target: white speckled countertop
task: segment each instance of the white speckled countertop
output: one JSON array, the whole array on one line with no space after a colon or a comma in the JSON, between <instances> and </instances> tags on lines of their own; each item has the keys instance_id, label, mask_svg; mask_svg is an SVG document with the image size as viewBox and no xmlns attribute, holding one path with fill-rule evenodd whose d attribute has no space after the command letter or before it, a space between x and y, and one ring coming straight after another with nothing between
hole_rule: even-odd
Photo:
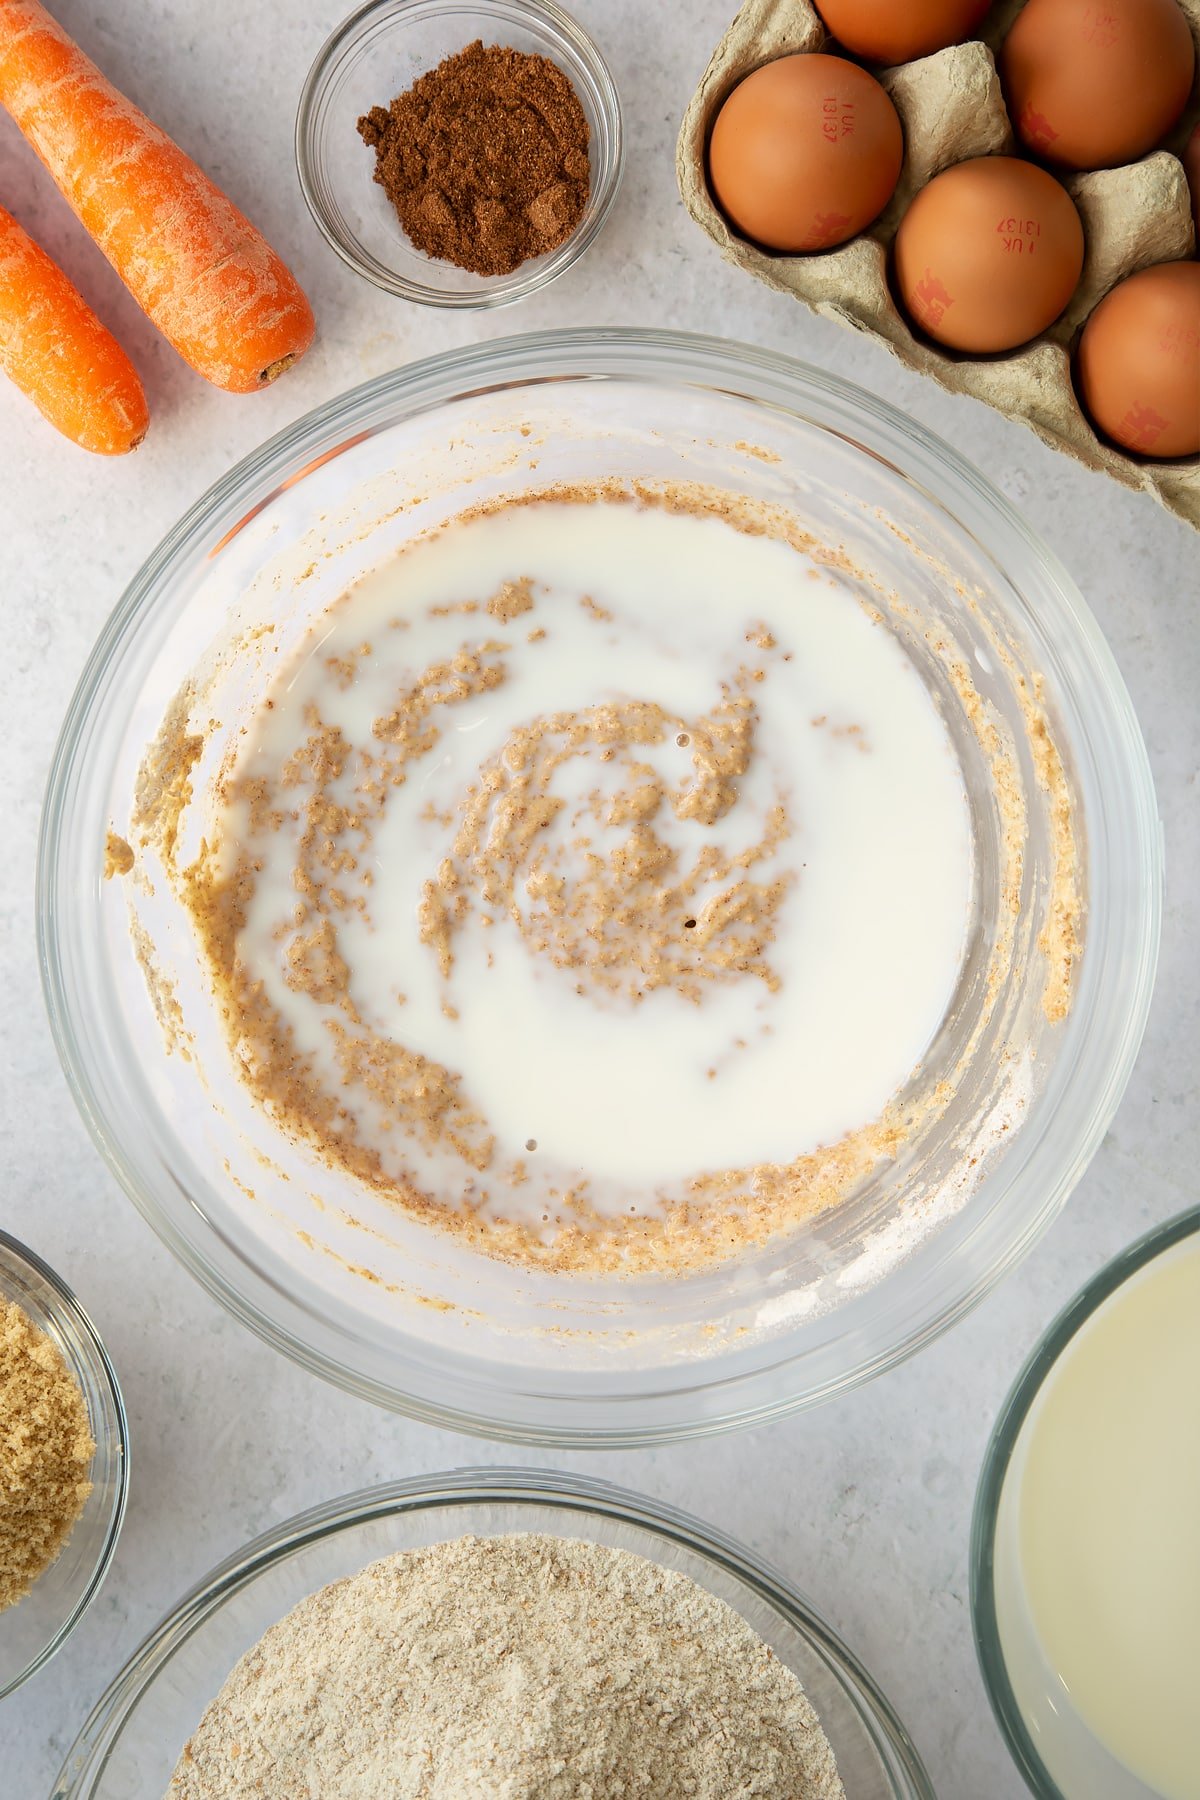
<instances>
[{"instance_id":1,"label":"white speckled countertop","mask_svg":"<svg viewBox=\"0 0 1200 1800\"><path fill-rule=\"evenodd\" d=\"M323 245L300 200L291 151L294 102L311 58L342 10L328 0L280 0L265 10L232 0L56 1L56 13L109 73L209 169L293 263L316 308L321 338L306 362L263 396L242 399L206 389L143 320L5 119L0 119L0 197L60 260L133 354L151 397L152 434L134 459L105 464L59 441L15 391L0 386L0 596L6 640L0 667L5 840L0 866L0 1220L64 1273L100 1325L124 1385L133 1436L131 1505L114 1566L99 1600L56 1660L0 1707L0 1791L10 1800L47 1796L62 1756L102 1687L159 1616L219 1558L302 1507L380 1480L479 1461L576 1466L681 1505L713 1521L786 1570L846 1637L902 1714L943 1800L1017 1800L1023 1789L990 1717L971 1647L967 1587L968 1514L986 1435L1016 1368L1058 1306L1121 1245L1197 1198L1196 1022L1200 1001L1194 915L1200 875L1196 694L1200 693L1200 537L1151 503L1081 469L975 402L949 397L895 365L882 351L730 270L684 214L673 181L677 120L735 1L574 0L610 58L625 104L630 159L614 218L583 263L547 291L506 312L452 316L399 304L357 280ZM234 1324L175 1264L102 1168L68 1097L43 1016L34 949L33 873L40 800L60 720L92 640L136 569L182 510L243 453L314 405L407 359L489 336L558 325L618 323L680 326L749 340L832 368L906 408L975 460L1024 512L1073 573L1110 638L1146 730L1168 843L1168 893L1159 984L1144 1050L1112 1131L1066 1211L1026 1262L976 1313L916 1359L834 1404L751 1434L667 1449L595 1456L513 1453L397 1419L317 1382Z\"/></svg>"}]
</instances>

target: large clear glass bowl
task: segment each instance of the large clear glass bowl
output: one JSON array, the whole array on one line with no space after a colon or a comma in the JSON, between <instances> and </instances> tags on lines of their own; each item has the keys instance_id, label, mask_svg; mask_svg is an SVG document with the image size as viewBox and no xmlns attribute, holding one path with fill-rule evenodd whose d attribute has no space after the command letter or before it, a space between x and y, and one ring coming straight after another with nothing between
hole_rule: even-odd
<instances>
[{"instance_id":1,"label":"large clear glass bowl","mask_svg":"<svg viewBox=\"0 0 1200 1800\"><path fill-rule=\"evenodd\" d=\"M128 1487L128 1429L118 1380L95 1327L67 1285L34 1252L4 1231L0 1231L0 1303L16 1304L59 1350L83 1397L95 1449L87 1475L92 1489L60 1553L21 1600L0 1612L0 1700L40 1669L61 1647L99 1591L111 1563L123 1521Z\"/></svg>"},{"instance_id":2,"label":"large clear glass bowl","mask_svg":"<svg viewBox=\"0 0 1200 1800\"><path fill-rule=\"evenodd\" d=\"M725 342L669 333L599 330L516 337L413 364L349 393L291 427L224 477L175 528L136 579L101 636L71 706L50 777L38 873L40 950L50 1017L66 1071L96 1141L133 1199L184 1263L239 1317L308 1366L379 1402L455 1427L517 1440L606 1446L716 1431L814 1402L897 1361L963 1314L1017 1261L1060 1207L1102 1138L1129 1075L1149 1004L1160 917L1160 834L1147 758L1130 702L1102 635L1066 574L997 492L945 444L859 389L784 358ZM1014 952L998 989L987 985L988 947L998 933L997 806L971 733L957 738L978 834L977 908L959 992L929 1059L954 1091L948 1111L844 1203L738 1261L687 1278L588 1279L494 1262L417 1223L285 1139L234 1076L188 916L150 866L139 880L103 880L106 830L126 831L140 763L178 689L205 666L204 715L221 721L193 775L192 840L239 725L261 701L270 670L263 645L289 646L346 586L421 530L495 496L603 478L649 483L700 482L787 509L910 608L906 647L931 683L930 640L951 646L1012 750L1028 814ZM1070 1012L1055 1023L1043 1009L1037 943L1055 898L1050 863L1055 808L1022 705L1036 691L1062 758L1078 842L1083 941ZM954 1062L985 990L999 997L966 1061ZM152 1004L130 928L130 908L158 971ZM167 1055L160 1019L188 1024L191 1056ZM943 687L934 695L956 730L961 709Z\"/></svg>"},{"instance_id":3,"label":"large clear glass bowl","mask_svg":"<svg viewBox=\"0 0 1200 1800\"><path fill-rule=\"evenodd\" d=\"M1148 1232L1105 1265L1058 1314L1034 1348L1001 1409L984 1458L973 1513L970 1559L970 1598L976 1650L988 1698L1008 1748L1035 1800L1155 1800L1154 1792L1117 1760L1073 1706L1071 1694L1041 1649L1022 1588L1019 1563L1017 1493L1009 1478L1020 1459L1022 1429L1044 1386L1076 1335L1123 1284L1167 1250L1200 1232L1200 1209L1192 1208Z\"/></svg>"},{"instance_id":4,"label":"large clear glass bowl","mask_svg":"<svg viewBox=\"0 0 1200 1800\"><path fill-rule=\"evenodd\" d=\"M689 1577L738 1611L800 1680L829 1740L850 1800L933 1800L933 1790L901 1722L845 1645L790 1583L728 1538L685 1514L603 1482L557 1473L476 1469L412 1480L361 1492L303 1514L259 1538L211 1573L151 1634L97 1705L65 1763L50 1800L161 1800L179 1752L236 1661L280 1618L309 1594L383 1556L470 1534L484 1537L531 1531L583 1539L635 1553Z\"/></svg>"}]
</instances>

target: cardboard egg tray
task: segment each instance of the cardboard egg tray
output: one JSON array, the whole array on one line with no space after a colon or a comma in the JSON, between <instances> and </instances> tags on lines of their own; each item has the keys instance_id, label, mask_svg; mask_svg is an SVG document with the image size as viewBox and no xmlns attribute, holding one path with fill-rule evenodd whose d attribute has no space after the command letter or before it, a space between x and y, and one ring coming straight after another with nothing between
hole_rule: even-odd
<instances>
[{"instance_id":1,"label":"cardboard egg tray","mask_svg":"<svg viewBox=\"0 0 1200 1800\"><path fill-rule=\"evenodd\" d=\"M1177 462L1143 460L1121 452L1097 437L1075 398L1070 371L1070 350L1088 313L1117 281L1149 265L1191 257L1197 249L1185 169L1176 155L1200 112L1196 88L1167 145L1127 167L1060 176L1081 213L1086 245L1082 277L1068 309L1050 330L1009 355L975 358L940 348L914 333L893 299L888 277L889 249L901 218L917 191L950 164L988 153L1018 153L993 58L1023 0L1001 0L983 21L982 37L877 74L900 114L905 134L905 158L896 191L881 217L863 234L828 252L793 255L767 253L735 235L710 196L705 175L709 132L722 101L743 76L781 55L821 51L830 37L809 0L747 0L714 53L685 115L677 147L677 174L685 206L730 261L774 288L793 294L817 312L873 337L909 367L931 376L949 391L970 394L1034 430L1043 442L1150 494L1200 530L1200 456ZM1179 1L1200 49L1200 0Z\"/></svg>"}]
</instances>

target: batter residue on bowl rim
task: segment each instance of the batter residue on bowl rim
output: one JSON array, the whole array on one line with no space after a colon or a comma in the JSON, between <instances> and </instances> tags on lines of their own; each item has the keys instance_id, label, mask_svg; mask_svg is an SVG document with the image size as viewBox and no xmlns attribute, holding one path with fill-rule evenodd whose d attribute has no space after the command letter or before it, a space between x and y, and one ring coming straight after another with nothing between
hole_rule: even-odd
<instances>
[{"instance_id":1,"label":"batter residue on bowl rim","mask_svg":"<svg viewBox=\"0 0 1200 1800\"><path fill-rule=\"evenodd\" d=\"M199 859L176 868L174 843L202 746L185 689L143 765L132 834L157 848L196 925L239 1072L274 1120L337 1169L492 1255L555 1269L679 1272L717 1262L838 1202L949 1103L952 1081L924 1062L954 999L975 891L970 817L954 746L927 687L886 617L793 521L707 489L596 487L547 491L479 508L413 543L325 612L281 666L220 782ZM1058 756L1033 698L1028 723L1063 837L1051 935L1045 938L1047 1011L1064 1008L1077 941L1069 804ZM1003 820L1001 914L1015 907L1024 823L1009 751L948 650L944 674L979 740ZM1013 921L998 920L987 992L1004 969Z\"/></svg>"}]
</instances>

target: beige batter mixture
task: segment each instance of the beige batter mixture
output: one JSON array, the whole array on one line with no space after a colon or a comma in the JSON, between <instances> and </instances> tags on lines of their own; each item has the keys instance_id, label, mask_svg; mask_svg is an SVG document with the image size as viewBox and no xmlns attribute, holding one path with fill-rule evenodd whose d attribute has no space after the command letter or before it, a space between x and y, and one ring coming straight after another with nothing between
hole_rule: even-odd
<instances>
[{"instance_id":1,"label":"beige batter mixture","mask_svg":"<svg viewBox=\"0 0 1200 1800\"><path fill-rule=\"evenodd\" d=\"M412 671L365 734L349 731L339 710L355 698L366 670L399 653L416 622L406 614L375 625L396 635L397 651L346 637L312 653L321 657L323 686L310 689L292 753L267 772L244 752L227 772L217 798L225 824L210 835L198 863L173 869L178 824L204 738L190 727L192 695L181 695L142 771L133 836L155 845L182 889L214 974L213 983L239 1070L278 1124L317 1147L337 1167L491 1254L549 1267L636 1270L695 1269L786 1229L850 1193L944 1106L952 1085L945 1079L901 1081L872 1115L789 1157L772 1154L691 1170L616 1205L587 1169L547 1172L544 1142L508 1142L460 1067L422 1045L419 1034L383 1028L348 943L371 922L390 815L402 790L424 781L455 733L472 729L561 622L535 574L518 569L488 590L431 607L451 633L448 651ZM532 963L552 968L581 1000L649 1020L664 1000L705 1012L721 994L757 993L765 1004L790 986L784 927L798 888L812 879L796 849L812 821L767 757L772 684L788 680L793 654L768 622L741 627L717 700L700 712L628 694L523 717L448 796L432 792L419 814L442 847L414 894L415 929L423 953L437 966L440 1012L452 1024L467 980L494 966L479 946L513 928ZM1005 889L1015 893L1023 829L1008 750L959 665L950 668L1007 812ZM1073 861L1064 856L1051 940L1045 940L1047 1009L1064 1010L1077 945ZM265 867L282 855L290 877L289 917L272 928L279 980L263 980L264 964L250 952ZM814 713L804 723L835 756L871 760L871 733L859 718ZM1031 699L1047 786L1058 783L1064 849L1070 851L1070 814L1057 752ZM323 1009L320 1055L299 1038L284 989ZM668 498L665 510L729 525L719 501L689 494ZM615 642L622 622L586 591L576 596L578 615ZM724 1063L706 1070L719 1107ZM110 866L123 874L123 840L110 843ZM994 962L1001 967L1010 927L1002 919ZM392 1155L391 1132L408 1141L408 1160ZM745 829L747 794L760 800Z\"/></svg>"}]
</instances>

